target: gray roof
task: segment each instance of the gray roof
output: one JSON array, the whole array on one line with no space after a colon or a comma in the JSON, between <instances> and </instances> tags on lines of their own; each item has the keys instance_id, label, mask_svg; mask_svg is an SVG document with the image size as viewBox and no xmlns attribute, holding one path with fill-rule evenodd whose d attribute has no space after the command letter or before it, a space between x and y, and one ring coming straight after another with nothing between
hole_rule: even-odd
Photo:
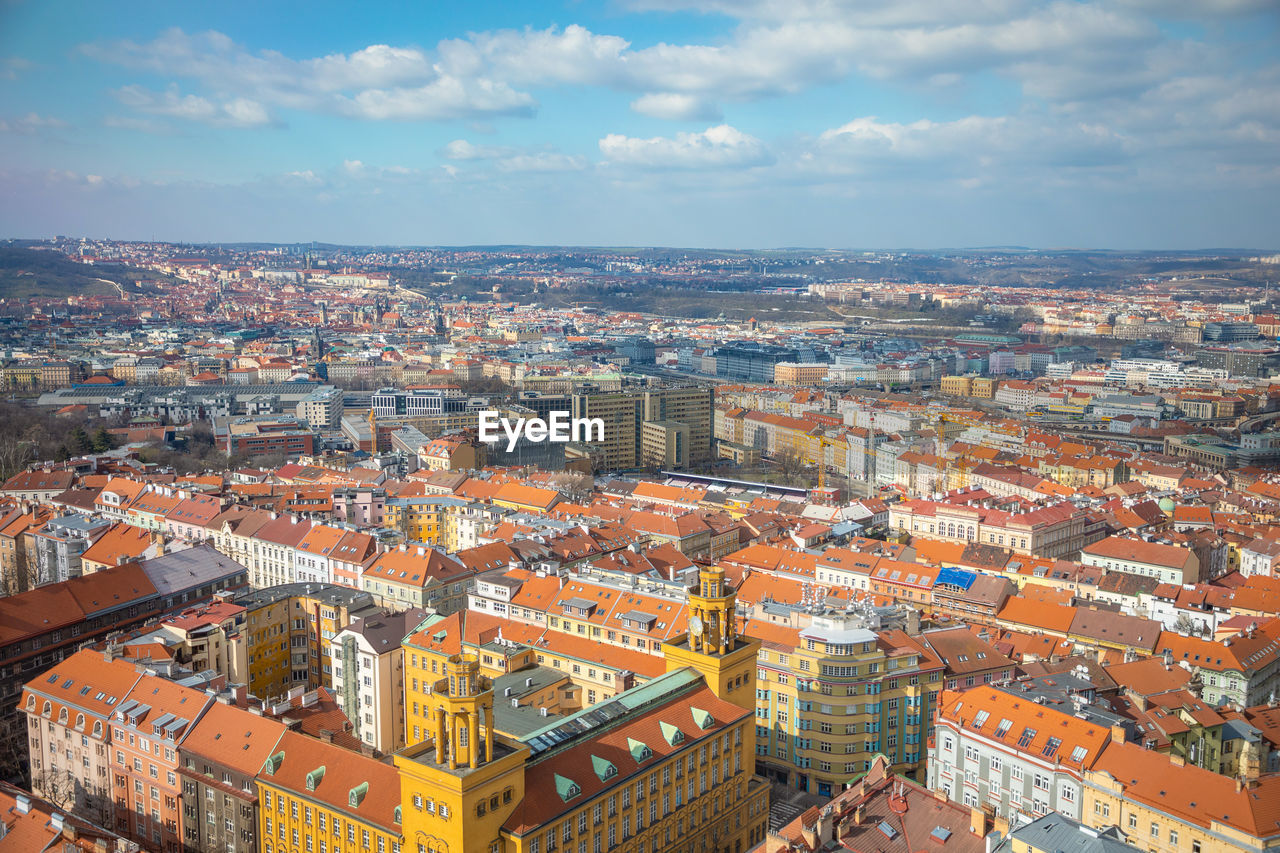
<instances>
[{"instance_id":1,"label":"gray roof","mask_svg":"<svg viewBox=\"0 0 1280 853\"><path fill-rule=\"evenodd\" d=\"M540 692L549 686L567 679L567 672L543 666L535 666L496 677L493 683L495 724L499 731L517 737L521 737L546 726L563 716L557 713L549 713L544 717L537 706L522 703L519 707L513 706L513 700L519 703L527 695Z\"/></svg>"},{"instance_id":2,"label":"gray roof","mask_svg":"<svg viewBox=\"0 0 1280 853\"><path fill-rule=\"evenodd\" d=\"M345 626L340 633L348 631L363 636L375 653L379 654L399 649L404 638L418 627L430 613L417 607L401 612L381 611L353 617L351 623Z\"/></svg>"},{"instance_id":3,"label":"gray roof","mask_svg":"<svg viewBox=\"0 0 1280 853\"><path fill-rule=\"evenodd\" d=\"M1140 849L1125 843L1123 833L1115 826L1099 829L1092 828L1057 813L1050 813L1025 826L1012 830L1009 838L1000 846L999 851L1012 850L1012 845L1008 842L1014 839L1029 844L1032 849L1056 851L1056 853L1131 853Z\"/></svg>"},{"instance_id":4,"label":"gray roof","mask_svg":"<svg viewBox=\"0 0 1280 853\"><path fill-rule=\"evenodd\" d=\"M237 597L233 602L252 610L289 598L305 596L314 598L328 605L350 607L361 604L372 604L372 596L365 591L339 585L318 583L296 583L279 585L247 592Z\"/></svg>"},{"instance_id":5,"label":"gray roof","mask_svg":"<svg viewBox=\"0 0 1280 853\"><path fill-rule=\"evenodd\" d=\"M248 569L236 561L222 554L211 546L203 545L166 554L140 563L141 569L162 596L206 585L241 574L247 574Z\"/></svg>"}]
</instances>

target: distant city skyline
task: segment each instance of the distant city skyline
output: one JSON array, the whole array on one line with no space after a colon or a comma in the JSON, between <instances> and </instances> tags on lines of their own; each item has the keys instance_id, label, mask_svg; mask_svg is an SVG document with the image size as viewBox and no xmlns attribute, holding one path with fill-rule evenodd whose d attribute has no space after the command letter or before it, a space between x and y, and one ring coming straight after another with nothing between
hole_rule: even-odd
<instances>
[{"instance_id":1,"label":"distant city skyline","mask_svg":"<svg viewBox=\"0 0 1280 853\"><path fill-rule=\"evenodd\" d=\"M795 0L630 0L432 5L301 3L190 5L19 2L0 6L0 237L73 236L182 242L323 242L351 245L501 245L899 248L1005 246L1139 249L1280 248L1280 62L1275 55L1280 9L1273 0L971 0L967 2Z\"/></svg>"}]
</instances>

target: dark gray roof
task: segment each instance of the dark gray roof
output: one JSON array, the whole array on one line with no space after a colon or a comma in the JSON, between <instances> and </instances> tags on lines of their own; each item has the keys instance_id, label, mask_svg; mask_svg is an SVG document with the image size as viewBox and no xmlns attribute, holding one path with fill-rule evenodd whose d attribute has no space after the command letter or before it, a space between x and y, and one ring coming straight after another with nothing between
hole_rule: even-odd
<instances>
[{"instance_id":1,"label":"dark gray roof","mask_svg":"<svg viewBox=\"0 0 1280 853\"><path fill-rule=\"evenodd\" d=\"M377 654L400 648L403 639L417 628L430 613L416 607L402 612L379 611L354 617L351 623L341 630L361 634Z\"/></svg>"},{"instance_id":2,"label":"dark gray roof","mask_svg":"<svg viewBox=\"0 0 1280 853\"><path fill-rule=\"evenodd\" d=\"M140 563L142 570L162 596L202 586L248 572L246 567L208 545L203 545L166 554Z\"/></svg>"},{"instance_id":3,"label":"dark gray roof","mask_svg":"<svg viewBox=\"0 0 1280 853\"><path fill-rule=\"evenodd\" d=\"M334 584L317 583L285 584L247 592L237 597L234 602L251 610L293 597L309 596L331 606L345 606L350 607L363 604L372 604L372 597L368 592Z\"/></svg>"}]
</instances>

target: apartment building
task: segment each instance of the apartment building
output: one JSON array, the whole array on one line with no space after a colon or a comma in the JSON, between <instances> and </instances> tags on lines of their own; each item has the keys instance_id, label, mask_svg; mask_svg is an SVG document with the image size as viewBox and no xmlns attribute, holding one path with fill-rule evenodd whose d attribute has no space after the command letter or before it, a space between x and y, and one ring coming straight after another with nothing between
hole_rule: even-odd
<instances>
[{"instance_id":1,"label":"apartment building","mask_svg":"<svg viewBox=\"0 0 1280 853\"><path fill-rule=\"evenodd\" d=\"M22 687L21 705L28 742L23 754L28 757L32 791L58 806L104 825L115 826L110 729L115 708L140 677L133 664L98 653L82 652L64 660Z\"/></svg>"},{"instance_id":2,"label":"apartment building","mask_svg":"<svg viewBox=\"0 0 1280 853\"><path fill-rule=\"evenodd\" d=\"M1091 523L1086 513L1069 503L1011 511L957 502L921 500L906 500L891 505L889 509L889 527L903 533L954 542L975 542L1009 548L1015 553L1056 558L1070 558L1102 536L1101 529Z\"/></svg>"},{"instance_id":3,"label":"apartment building","mask_svg":"<svg viewBox=\"0 0 1280 853\"><path fill-rule=\"evenodd\" d=\"M1257 779L1234 779L1185 763L1180 759L1114 739L1103 748L1084 777L1082 821L1093 827L1117 825L1131 843L1157 853L1260 853L1280 848L1280 831L1274 818L1274 804L1280 801L1280 776L1272 775Z\"/></svg>"},{"instance_id":4,"label":"apartment building","mask_svg":"<svg viewBox=\"0 0 1280 853\"><path fill-rule=\"evenodd\" d=\"M434 611L447 614L465 608L467 592L474 582L474 572L461 562L434 548L423 546L410 547L402 545L396 549L382 553L363 572L361 580L364 591L382 606L390 608L405 607L430 608Z\"/></svg>"},{"instance_id":5,"label":"apartment building","mask_svg":"<svg viewBox=\"0 0 1280 853\"><path fill-rule=\"evenodd\" d=\"M352 620L353 615L375 610L372 597L362 591L336 585L310 584L288 584L245 593L235 598L233 603L245 608L244 635L249 647L247 662L249 693L266 700L282 696L295 687L315 688L327 684L333 666L328 641Z\"/></svg>"},{"instance_id":6,"label":"apartment building","mask_svg":"<svg viewBox=\"0 0 1280 853\"><path fill-rule=\"evenodd\" d=\"M120 698L113 710L111 725L112 776L116 831L138 841L149 849L175 853L183 848L179 802L182 792L178 777L178 748L191 729L214 703L214 699L203 691L189 688L155 675L143 674Z\"/></svg>"},{"instance_id":7,"label":"apartment building","mask_svg":"<svg viewBox=\"0 0 1280 853\"><path fill-rule=\"evenodd\" d=\"M758 661L755 746L762 776L823 796L835 796L858 774L866 770L877 753L886 755L895 772L918 778L923 776L925 750L938 693L942 686L942 664L932 653L912 643L902 631L874 631L860 615L832 611L814 615L810 624L797 630L753 620L746 629L765 640Z\"/></svg>"},{"instance_id":8,"label":"apartment building","mask_svg":"<svg viewBox=\"0 0 1280 853\"><path fill-rule=\"evenodd\" d=\"M405 745L404 639L429 615L424 609L412 608L402 612L381 611L356 616L328 642L332 667L327 683L339 705L353 725L353 732L361 741L382 752L389 753Z\"/></svg>"},{"instance_id":9,"label":"apartment building","mask_svg":"<svg viewBox=\"0 0 1280 853\"><path fill-rule=\"evenodd\" d=\"M1112 728L1120 719L1091 708L1087 714L1081 705L1055 706L1017 689L982 686L960 691L945 690L939 700L935 737L929 752L928 771L929 787L944 793L949 800L976 808L991 808L998 817L1009 820L1018 814L1038 817L1053 810L1076 820L1082 819L1084 774L1112 738Z\"/></svg>"},{"instance_id":10,"label":"apartment building","mask_svg":"<svg viewBox=\"0 0 1280 853\"><path fill-rule=\"evenodd\" d=\"M1198 583L1201 579L1200 561L1193 550L1178 546L1152 542L1139 538L1113 536L1088 545L1081 550L1080 561L1086 565L1103 567L1109 571L1116 571L1156 578L1159 582L1181 585Z\"/></svg>"},{"instance_id":11,"label":"apartment building","mask_svg":"<svg viewBox=\"0 0 1280 853\"><path fill-rule=\"evenodd\" d=\"M284 723L223 701L215 701L178 746L178 772L182 793L182 849L189 851L258 851L263 849L258 835L259 803L255 779L287 729Z\"/></svg>"},{"instance_id":12,"label":"apartment building","mask_svg":"<svg viewBox=\"0 0 1280 853\"><path fill-rule=\"evenodd\" d=\"M285 853L328 850L334 853L374 853L400 853L405 834L401 825L400 772L391 765L293 731L286 731L274 747L275 751L262 763L255 785L259 803L257 832L262 853ZM412 835L407 851L418 849L420 840ZM424 835L421 848L427 849ZM432 851L445 849L432 845Z\"/></svg>"}]
</instances>

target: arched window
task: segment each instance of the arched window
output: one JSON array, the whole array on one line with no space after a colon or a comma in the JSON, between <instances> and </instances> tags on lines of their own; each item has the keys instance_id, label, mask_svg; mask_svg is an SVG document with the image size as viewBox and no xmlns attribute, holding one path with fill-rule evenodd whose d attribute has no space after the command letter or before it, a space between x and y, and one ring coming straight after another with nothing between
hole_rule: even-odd
<instances>
[{"instance_id":1,"label":"arched window","mask_svg":"<svg viewBox=\"0 0 1280 853\"><path fill-rule=\"evenodd\" d=\"M79 713L76 718L75 729L78 731L83 731L86 725L86 721L83 713Z\"/></svg>"},{"instance_id":2,"label":"arched window","mask_svg":"<svg viewBox=\"0 0 1280 853\"><path fill-rule=\"evenodd\" d=\"M50 702L47 699L44 703L42 710L42 716L46 717L50 717L52 713L52 707Z\"/></svg>"}]
</instances>

